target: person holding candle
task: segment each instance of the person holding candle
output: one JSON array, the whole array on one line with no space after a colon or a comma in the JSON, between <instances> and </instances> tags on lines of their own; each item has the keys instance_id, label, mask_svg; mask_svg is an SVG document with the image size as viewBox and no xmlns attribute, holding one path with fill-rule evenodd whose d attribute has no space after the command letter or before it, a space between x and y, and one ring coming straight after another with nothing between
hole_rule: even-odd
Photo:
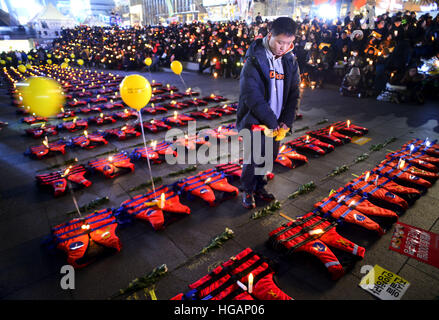
<instances>
[{"instance_id":1,"label":"person holding candle","mask_svg":"<svg viewBox=\"0 0 439 320\"><path fill-rule=\"evenodd\" d=\"M262 138L259 142L252 131L251 146L243 151L247 155L242 169L241 182L243 193L242 203L245 208L250 209L255 207L255 197L264 201L271 201L276 198L263 188L266 183L264 179L265 173L261 169L265 164L256 164L252 155L254 145L259 144L265 152L265 143L271 143L273 147L269 154L263 154L265 162L269 156L272 165L277 156L279 148L279 140L276 136L282 132L285 137L286 130L291 129L300 97L300 73L297 61L292 52L296 29L296 23L290 17L281 17L274 20L266 37L253 41L246 55L247 59L241 72L240 81L240 94L236 126L238 130L246 129L250 130L255 125L264 125L272 134Z\"/></svg>"}]
</instances>

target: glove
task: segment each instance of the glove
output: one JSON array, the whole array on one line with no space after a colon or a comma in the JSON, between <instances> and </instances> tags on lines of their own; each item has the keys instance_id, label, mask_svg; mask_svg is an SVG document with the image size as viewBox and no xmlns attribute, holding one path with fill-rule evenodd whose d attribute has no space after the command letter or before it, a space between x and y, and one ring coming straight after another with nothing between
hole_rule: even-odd
<instances>
[{"instance_id":1,"label":"glove","mask_svg":"<svg viewBox=\"0 0 439 320\"><path fill-rule=\"evenodd\" d=\"M285 129L281 127L278 130L278 132L276 136L275 141L280 141L284 139L286 135L289 131L291 129L287 128Z\"/></svg>"}]
</instances>

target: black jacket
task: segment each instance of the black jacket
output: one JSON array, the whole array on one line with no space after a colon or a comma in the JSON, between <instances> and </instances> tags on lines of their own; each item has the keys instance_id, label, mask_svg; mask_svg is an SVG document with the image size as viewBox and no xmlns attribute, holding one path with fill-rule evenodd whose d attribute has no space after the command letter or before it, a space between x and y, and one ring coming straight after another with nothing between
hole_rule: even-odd
<instances>
[{"instance_id":1,"label":"black jacket","mask_svg":"<svg viewBox=\"0 0 439 320\"><path fill-rule=\"evenodd\" d=\"M279 119L277 119L269 104L270 95L269 62L261 39L256 39L250 46L246 54L246 61L240 75L240 92L239 103L237 113L237 129L250 128L254 124L262 124L271 129L276 129L281 122L292 128L292 124L295 118L296 110L300 100L300 74L297 60L291 52L286 53L282 58L284 74L284 85L282 110Z\"/></svg>"}]
</instances>

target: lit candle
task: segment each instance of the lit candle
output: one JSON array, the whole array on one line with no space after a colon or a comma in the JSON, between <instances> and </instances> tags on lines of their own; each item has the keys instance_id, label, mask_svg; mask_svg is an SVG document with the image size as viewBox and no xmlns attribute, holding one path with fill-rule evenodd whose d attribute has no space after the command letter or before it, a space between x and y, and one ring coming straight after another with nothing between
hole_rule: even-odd
<instances>
[{"instance_id":1,"label":"lit candle","mask_svg":"<svg viewBox=\"0 0 439 320\"><path fill-rule=\"evenodd\" d=\"M365 176L365 179L364 179L366 183L368 180L370 175L370 171L368 171Z\"/></svg>"},{"instance_id":2,"label":"lit candle","mask_svg":"<svg viewBox=\"0 0 439 320\"><path fill-rule=\"evenodd\" d=\"M49 145L47 135L43 141L43 145L47 148L49 148Z\"/></svg>"},{"instance_id":3,"label":"lit candle","mask_svg":"<svg viewBox=\"0 0 439 320\"><path fill-rule=\"evenodd\" d=\"M347 120L347 128L349 128L351 123L350 120Z\"/></svg>"},{"instance_id":4,"label":"lit candle","mask_svg":"<svg viewBox=\"0 0 439 320\"><path fill-rule=\"evenodd\" d=\"M321 229L317 229L309 231L309 234L312 235L317 235L323 233L323 230Z\"/></svg>"},{"instance_id":5,"label":"lit candle","mask_svg":"<svg viewBox=\"0 0 439 320\"><path fill-rule=\"evenodd\" d=\"M248 293L251 294L253 290L253 282L254 278L252 273L250 273L248 277Z\"/></svg>"}]
</instances>

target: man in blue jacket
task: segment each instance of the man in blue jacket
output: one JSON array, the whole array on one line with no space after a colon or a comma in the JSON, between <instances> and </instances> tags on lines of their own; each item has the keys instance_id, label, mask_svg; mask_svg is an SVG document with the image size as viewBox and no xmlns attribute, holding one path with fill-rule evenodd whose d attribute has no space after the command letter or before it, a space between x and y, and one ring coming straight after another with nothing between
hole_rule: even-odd
<instances>
[{"instance_id":1,"label":"man in blue jacket","mask_svg":"<svg viewBox=\"0 0 439 320\"><path fill-rule=\"evenodd\" d=\"M256 139L253 131L251 135L251 149L256 145L261 146L261 151L265 150L266 139L271 139L270 144L274 148L262 155L266 161L268 156L273 164L278 154L280 140L284 137L287 130L291 128L300 99L300 74L298 64L292 53L296 30L296 24L290 17L280 17L273 21L266 38L254 40L246 54L246 61L240 75L240 95L237 116L237 130L251 129L261 125L266 127L265 137ZM270 202L275 198L264 189L265 182L264 178L265 174L254 170L265 166L255 162L253 157L248 161L244 161L241 178L241 183L243 191L243 207L250 209L255 207L255 198ZM244 144L244 154L253 154L251 150L247 150Z\"/></svg>"}]
</instances>

